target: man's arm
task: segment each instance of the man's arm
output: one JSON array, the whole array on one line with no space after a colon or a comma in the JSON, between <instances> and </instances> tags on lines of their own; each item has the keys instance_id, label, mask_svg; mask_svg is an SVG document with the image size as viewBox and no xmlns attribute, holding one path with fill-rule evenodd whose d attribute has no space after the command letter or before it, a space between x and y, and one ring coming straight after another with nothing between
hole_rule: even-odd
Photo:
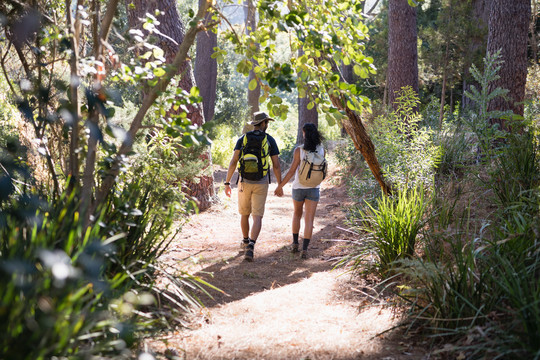
<instances>
[{"instance_id":1,"label":"man's arm","mask_svg":"<svg viewBox=\"0 0 540 360\"><path fill-rule=\"evenodd\" d=\"M230 185L226 185L231 182L230 181L236 169L238 161L239 161L240 154L240 150L235 150L233 156L230 161L228 171L225 180L225 192L226 196L230 197L231 195L231 189Z\"/></svg>"}]
</instances>

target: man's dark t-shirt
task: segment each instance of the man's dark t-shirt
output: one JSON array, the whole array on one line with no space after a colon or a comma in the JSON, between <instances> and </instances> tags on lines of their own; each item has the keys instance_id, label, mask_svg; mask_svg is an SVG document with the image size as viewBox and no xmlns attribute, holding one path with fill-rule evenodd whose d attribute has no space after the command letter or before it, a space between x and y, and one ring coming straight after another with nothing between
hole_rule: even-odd
<instances>
[{"instance_id":1,"label":"man's dark t-shirt","mask_svg":"<svg viewBox=\"0 0 540 360\"><path fill-rule=\"evenodd\" d=\"M270 156L279 155L279 150L276 142L274 138L266 133L269 147L269 154ZM262 179L257 181L247 180L248 179L242 180L246 183L255 184L264 184L270 182L266 176ZM241 150L242 147L243 137L242 135L237 141L236 145L234 149L235 150ZM262 132L258 130L255 130L254 132L255 134L259 134ZM270 176L270 168L268 172L268 177Z\"/></svg>"}]
</instances>

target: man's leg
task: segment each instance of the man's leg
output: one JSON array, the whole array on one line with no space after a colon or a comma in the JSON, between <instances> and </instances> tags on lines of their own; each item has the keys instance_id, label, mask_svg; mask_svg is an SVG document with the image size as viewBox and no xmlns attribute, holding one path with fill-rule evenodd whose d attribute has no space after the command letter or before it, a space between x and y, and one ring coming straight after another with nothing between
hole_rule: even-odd
<instances>
[{"instance_id":1,"label":"man's leg","mask_svg":"<svg viewBox=\"0 0 540 360\"><path fill-rule=\"evenodd\" d=\"M251 214L253 221L251 228L250 241L247 247L245 255L245 261L253 261L255 243L260 233L262 225L262 218L264 214L265 203L268 191L268 184L253 184L252 187L253 190L251 194L251 207L252 211Z\"/></svg>"},{"instance_id":2,"label":"man's leg","mask_svg":"<svg viewBox=\"0 0 540 360\"><path fill-rule=\"evenodd\" d=\"M241 218L240 223L243 236L243 240L241 242L241 249L245 251L249 243L249 235L250 227L249 218L251 211L251 187L241 181L238 191L238 207Z\"/></svg>"},{"instance_id":3,"label":"man's leg","mask_svg":"<svg viewBox=\"0 0 540 360\"><path fill-rule=\"evenodd\" d=\"M252 215L253 222L253 226L251 228L251 234L250 238L251 240L256 241L260 233L262 226L262 216L254 215Z\"/></svg>"},{"instance_id":4,"label":"man's leg","mask_svg":"<svg viewBox=\"0 0 540 360\"><path fill-rule=\"evenodd\" d=\"M244 240L245 238L246 240L249 236L250 226L249 219L249 215L241 215L241 228Z\"/></svg>"}]
</instances>

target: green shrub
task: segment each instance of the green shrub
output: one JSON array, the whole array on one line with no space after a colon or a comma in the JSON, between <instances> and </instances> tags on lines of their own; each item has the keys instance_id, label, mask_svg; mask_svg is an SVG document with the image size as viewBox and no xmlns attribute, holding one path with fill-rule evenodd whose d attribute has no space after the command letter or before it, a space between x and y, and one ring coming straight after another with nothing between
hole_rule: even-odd
<instances>
[{"instance_id":1,"label":"green shrub","mask_svg":"<svg viewBox=\"0 0 540 360\"><path fill-rule=\"evenodd\" d=\"M388 180L398 188L405 186L412 188L422 185L426 190L432 186L435 172L440 156L440 148L433 143L433 131L419 126L422 120L421 116L414 110L420 101L411 87L404 87L397 98L398 110L387 116L383 115L376 118L370 128L370 134L376 150L378 159Z\"/></svg>"},{"instance_id":2,"label":"green shrub","mask_svg":"<svg viewBox=\"0 0 540 360\"><path fill-rule=\"evenodd\" d=\"M48 211L39 210L44 204L36 197L21 196L11 208L3 207L3 223L0 229L0 331L3 335L0 340L0 357L7 359L48 359L54 356L65 357L86 354L118 355L133 345L136 330L135 313L123 314L117 313L110 302L121 295L121 289L128 277L123 273L107 280L102 273L108 266L111 247L99 234L100 228L99 222L84 232L82 222L76 210L75 200L64 195L61 199L61 203L50 206Z\"/></svg>"},{"instance_id":3,"label":"green shrub","mask_svg":"<svg viewBox=\"0 0 540 360\"><path fill-rule=\"evenodd\" d=\"M139 174L116 190L91 225L87 227L78 211L79 205L74 192L48 201L41 195L34 192L30 173L23 163L16 161L15 153L0 150L0 164L7 171L0 176L0 334L0 358L35 359L47 359L55 357L90 358L95 355L101 358L118 358L131 356L131 348L139 337L151 331L168 317L175 317L197 302L187 289L196 288L198 279L182 273L176 277L166 298L175 304L165 311L153 311L156 302L153 294L163 294L164 290L156 289L156 259L167 247L174 212L179 210L173 206L165 208L154 198L158 191L150 186L149 172ZM141 306L145 308L145 316L139 316Z\"/></svg>"},{"instance_id":4,"label":"green shrub","mask_svg":"<svg viewBox=\"0 0 540 360\"><path fill-rule=\"evenodd\" d=\"M232 156L233 150L236 144L237 138L236 133L232 127L226 124L221 124L216 126L213 130L214 134L211 138L212 140L212 158L213 164L221 166L227 168L230 160Z\"/></svg>"},{"instance_id":5,"label":"green shrub","mask_svg":"<svg viewBox=\"0 0 540 360\"><path fill-rule=\"evenodd\" d=\"M514 132L508 133L505 137L505 144L500 147L493 162L493 168L490 169L488 184L497 196L502 205L506 207L521 197L523 193L540 186L540 138L534 135L532 129L521 132L519 128L514 128Z\"/></svg>"}]
</instances>

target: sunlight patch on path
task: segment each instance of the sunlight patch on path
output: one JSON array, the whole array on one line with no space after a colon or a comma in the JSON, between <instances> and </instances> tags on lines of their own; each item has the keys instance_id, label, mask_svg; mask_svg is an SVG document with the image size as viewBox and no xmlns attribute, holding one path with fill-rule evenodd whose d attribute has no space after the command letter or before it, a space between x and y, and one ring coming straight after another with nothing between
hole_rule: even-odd
<instances>
[{"instance_id":1,"label":"sunlight patch on path","mask_svg":"<svg viewBox=\"0 0 540 360\"><path fill-rule=\"evenodd\" d=\"M375 307L359 312L356 303L341 299L337 291L338 281L334 272L321 272L296 283L271 290L267 290L234 302L211 309L207 315L209 319L208 323L201 321L198 329L183 333L183 345L188 359L292 359L300 358L321 359L350 359L380 351L379 338L371 339L377 334L397 324L390 310Z\"/></svg>"}]
</instances>

